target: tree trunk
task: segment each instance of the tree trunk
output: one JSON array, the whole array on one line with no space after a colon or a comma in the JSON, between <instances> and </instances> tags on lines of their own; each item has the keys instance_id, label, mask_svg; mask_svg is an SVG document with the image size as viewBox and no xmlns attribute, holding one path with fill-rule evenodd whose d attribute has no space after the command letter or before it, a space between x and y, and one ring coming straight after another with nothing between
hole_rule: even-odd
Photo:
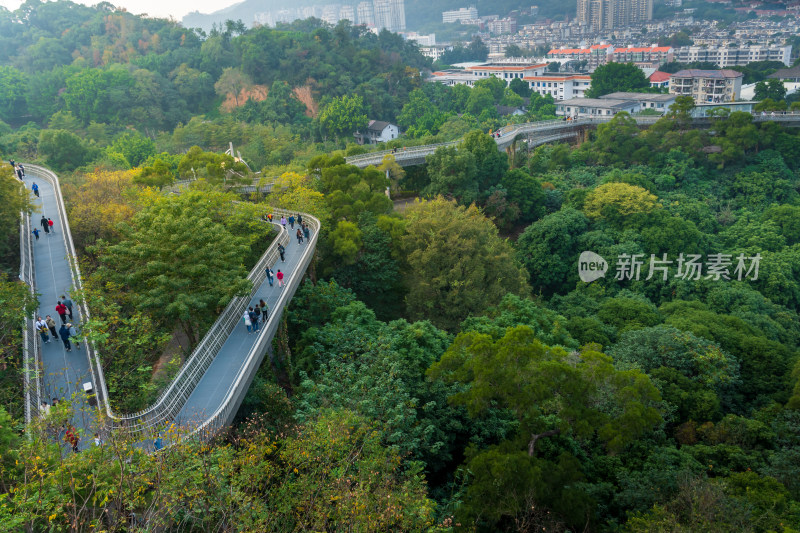
<instances>
[{"instance_id":1,"label":"tree trunk","mask_svg":"<svg viewBox=\"0 0 800 533\"><path fill-rule=\"evenodd\" d=\"M535 445L538 439L544 437L548 437L560 434L561 430L559 429L550 430L537 434L531 434L531 439L528 446L528 453L530 457L534 456L535 449Z\"/></svg>"}]
</instances>

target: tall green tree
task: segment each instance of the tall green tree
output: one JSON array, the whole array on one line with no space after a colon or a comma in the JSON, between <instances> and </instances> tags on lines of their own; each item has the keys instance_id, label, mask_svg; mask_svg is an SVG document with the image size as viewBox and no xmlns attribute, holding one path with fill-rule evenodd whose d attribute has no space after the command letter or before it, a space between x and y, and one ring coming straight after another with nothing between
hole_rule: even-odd
<instances>
[{"instance_id":1,"label":"tall green tree","mask_svg":"<svg viewBox=\"0 0 800 533\"><path fill-rule=\"evenodd\" d=\"M610 62L604 65L600 65L591 75L591 86L586 92L586 98L596 98L603 95L615 92L634 91L641 91L650 87L649 82L640 68L631 63L624 63Z\"/></svg>"},{"instance_id":2,"label":"tall green tree","mask_svg":"<svg viewBox=\"0 0 800 533\"><path fill-rule=\"evenodd\" d=\"M323 107L318 118L321 126L325 132L334 136L341 136L346 134L350 134L359 129L364 129L368 123L366 112L363 99L360 95L356 95L350 96L346 95L341 97L335 98Z\"/></svg>"},{"instance_id":3,"label":"tall green tree","mask_svg":"<svg viewBox=\"0 0 800 533\"><path fill-rule=\"evenodd\" d=\"M441 197L428 201L420 202L408 207L406 233L401 240L401 247L406 256L407 265L404 269L404 276L408 289L406 300L409 315L416 319L428 319L443 329L452 330L467 316L499 303L506 293L525 295L528 291L525 273L514 258L511 246L498 236L496 227L474 206L462 207Z\"/></svg>"},{"instance_id":4,"label":"tall green tree","mask_svg":"<svg viewBox=\"0 0 800 533\"><path fill-rule=\"evenodd\" d=\"M147 310L162 323L179 325L187 336L192 347L196 344L204 330L233 296L248 293L250 286L243 260L249 253L247 240L241 235L231 233L222 221L222 216L209 201L205 192L193 191L178 196L166 197L151 197L146 205L134 218L131 224L122 227L123 237L120 243L110 246L101 257L103 278L119 283L130 295L138 309Z\"/></svg>"}]
</instances>

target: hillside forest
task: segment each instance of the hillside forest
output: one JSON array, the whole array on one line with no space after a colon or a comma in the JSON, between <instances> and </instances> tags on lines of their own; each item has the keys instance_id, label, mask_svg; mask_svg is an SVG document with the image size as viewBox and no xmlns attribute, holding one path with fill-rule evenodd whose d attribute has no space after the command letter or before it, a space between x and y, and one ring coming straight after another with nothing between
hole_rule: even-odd
<instances>
[{"instance_id":1,"label":"hillside forest","mask_svg":"<svg viewBox=\"0 0 800 533\"><path fill-rule=\"evenodd\" d=\"M204 34L168 21L136 17L103 3L91 8L68 2L27 2L17 12L0 11L0 147L1 157L58 171L84 279L83 299L93 314L80 330L98 349L115 411L138 412L157 397L233 295L249 292L248 272L274 236L261 219L274 206L315 215L322 224L314 262L283 316L281 327L230 429L208 443L186 440L153 454L121 432L104 435L104 443L72 454L58 436L60 421L73 416L70 398L25 426L19 323L40 305L19 281L19 212L32 212L33 200L4 162L0 176L0 265L0 523L10 531L394 531L800 532L800 144L797 129L753 121L748 113L719 114L708 129L693 128L686 99L653 125L642 129L625 112L592 130L579 142L500 152L488 132L510 122L553 117L553 102L491 78L473 88L423 83L420 72L431 65L398 36L307 20L286 27L247 29L233 22ZM344 157L368 151L352 137L370 119L394 121L407 133L388 148L460 139L458 147L441 147L422 165L403 168L388 155L380 166L362 169L346 164ZM608 262L604 277L582 282L579 257L588 250ZM500 117L496 105L516 105L529 97L526 116ZM272 182L272 192L241 194L240 183ZM241 158L223 154L231 142ZM153 277L153 264L169 265Z\"/></svg>"}]
</instances>

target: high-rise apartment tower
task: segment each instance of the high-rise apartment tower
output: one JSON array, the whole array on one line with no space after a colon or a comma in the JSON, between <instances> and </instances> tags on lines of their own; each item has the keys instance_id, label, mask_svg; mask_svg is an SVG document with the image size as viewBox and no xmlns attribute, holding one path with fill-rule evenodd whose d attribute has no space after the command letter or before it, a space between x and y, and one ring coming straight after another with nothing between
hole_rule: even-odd
<instances>
[{"instance_id":1,"label":"high-rise apartment tower","mask_svg":"<svg viewBox=\"0 0 800 533\"><path fill-rule=\"evenodd\" d=\"M653 5L653 0L577 0L577 17L578 23L589 27L593 30L605 30L640 24L652 19Z\"/></svg>"}]
</instances>

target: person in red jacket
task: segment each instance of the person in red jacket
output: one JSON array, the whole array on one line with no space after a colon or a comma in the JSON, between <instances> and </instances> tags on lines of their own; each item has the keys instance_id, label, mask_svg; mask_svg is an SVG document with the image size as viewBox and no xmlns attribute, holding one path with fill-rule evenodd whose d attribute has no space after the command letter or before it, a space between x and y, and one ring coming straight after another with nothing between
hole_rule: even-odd
<instances>
[{"instance_id":1,"label":"person in red jacket","mask_svg":"<svg viewBox=\"0 0 800 533\"><path fill-rule=\"evenodd\" d=\"M67 307L60 301L58 301L57 305L55 308L56 312L58 313L61 318L62 322L62 324L66 324L67 322L67 316L66 318L67 311Z\"/></svg>"},{"instance_id":2,"label":"person in red jacket","mask_svg":"<svg viewBox=\"0 0 800 533\"><path fill-rule=\"evenodd\" d=\"M283 280L284 278L284 272L283 274L281 270L278 270L276 276L280 288L283 288L284 284Z\"/></svg>"}]
</instances>

